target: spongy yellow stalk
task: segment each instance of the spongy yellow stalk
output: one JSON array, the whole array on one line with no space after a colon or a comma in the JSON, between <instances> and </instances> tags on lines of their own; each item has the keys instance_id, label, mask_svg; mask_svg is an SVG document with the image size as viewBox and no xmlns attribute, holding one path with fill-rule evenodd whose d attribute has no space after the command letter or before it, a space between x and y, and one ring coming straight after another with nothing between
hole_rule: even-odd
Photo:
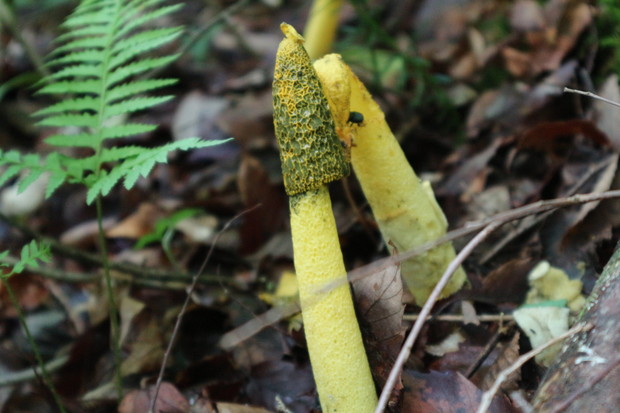
<instances>
[{"instance_id":1,"label":"spongy yellow stalk","mask_svg":"<svg viewBox=\"0 0 620 413\"><path fill-rule=\"evenodd\" d=\"M373 412L377 402L376 393L357 321L344 265L328 190L324 185L320 189L291 197L291 227L293 240L295 269L297 274L304 327L310 358L323 412ZM335 288L325 293L325 286L340 284Z\"/></svg>"},{"instance_id":2,"label":"spongy yellow stalk","mask_svg":"<svg viewBox=\"0 0 620 413\"><path fill-rule=\"evenodd\" d=\"M278 49L273 85L274 125L279 147L285 189L290 198L291 224L294 252L294 262L297 275L306 339L318 393L323 411L333 413L365 413L373 411L377 402L375 389L358 325L348 284L330 199L326 184L349 174L347 157L339 140L332 114L321 84L302 45L304 40L290 25L281 24L285 37ZM339 285L329 290L330 285Z\"/></svg>"},{"instance_id":3,"label":"spongy yellow stalk","mask_svg":"<svg viewBox=\"0 0 620 413\"><path fill-rule=\"evenodd\" d=\"M394 246L400 252L406 251L438 238L446 233L447 221L436 201L430 185L424 183L417 177L385 120L384 114L379 106L373 99L363 84L337 54L331 54L316 62L314 66L326 92L341 140L353 140L351 151L351 160L354 170L372 210L386 244ZM444 244L420 256L402 262L401 273L417 303L422 306L455 254L452 244ZM446 297L459 290L465 281L465 272L459 268L440 296ZM361 126L343 125L341 119L347 119L350 111L362 113L364 120ZM348 88L343 87L343 77L349 78L349 97L345 96Z\"/></svg>"},{"instance_id":4,"label":"spongy yellow stalk","mask_svg":"<svg viewBox=\"0 0 620 413\"><path fill-rule=\"evenodd\" d=\"M343 1L341 0L315 0L312 5L304 33L305 43L305 48L312 60L316 59L327 53L331 52L338 24L340 11Z\"/></svg>"}]
</instances>

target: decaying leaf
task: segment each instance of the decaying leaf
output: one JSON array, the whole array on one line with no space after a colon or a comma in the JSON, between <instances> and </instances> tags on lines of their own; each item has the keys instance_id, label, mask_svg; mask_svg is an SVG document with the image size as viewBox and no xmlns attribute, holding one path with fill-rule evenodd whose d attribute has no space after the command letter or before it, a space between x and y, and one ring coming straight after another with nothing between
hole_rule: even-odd
<instances>
[{"instance_id":1,"label":"decaying leaf","mask_svg":"<svg viewBox=\"0 0 620 413\"><path fill-rule=\"evenodd\" d=\"M187 399L177 390L175 386L168 382L163 382L160 387L155 407L155 411L162 413L190 413L190 405ZM118 409L118 413L143 413L149 411L150 401L155 392L155 386L149 386L149 389L139 390L133 390L126 395L121 402Z\"/></svg>"},{"instance_id":2,"label":"decaying leaf","mask_svg":"<svg viewBox=\"0 0 620 413\"><path fill-rule=\"evenodd\" d=\"M473 412L477 410L483 392L467 379L459 373L449 372L440 372L432 371L428 373L405 371L403 375L403 382L405 387L403 401L403 412L414 413L450 413ZM488 412L493 413L511 413L514 411L502 396L495 396Z\"/></svg>"}]
</instances>

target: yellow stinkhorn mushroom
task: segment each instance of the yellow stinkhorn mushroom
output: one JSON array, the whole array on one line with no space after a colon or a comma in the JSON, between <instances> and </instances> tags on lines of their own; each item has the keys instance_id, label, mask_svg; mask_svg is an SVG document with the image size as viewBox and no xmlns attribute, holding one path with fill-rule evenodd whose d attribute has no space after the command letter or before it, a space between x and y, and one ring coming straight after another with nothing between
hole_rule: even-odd
<instances>
[{"instance_id":1,"label":"yellow stinkhorn mushroom","mask_svg":"<svg viewBox=\"0 0 620 413\"><path fill-rule=\"evenodd\" d=\"M335 130L334 123L324 92L303 46L303 39L292 26L282 23L281 28L285 36L278 49L273 84L274 124L280 152L285 189L289 196L295 269L297 273L301 306L307 344L320 402L324 412L361 413L373 411L377 402L376 393L356 317L348 284L330 199L326 184L349 174L349 165ZM327 285L340 281L339 286L326 293L318 292Z\"/></svg>"},{"instance_id":2,"label":"yellow stinkhorn mushroom","mask_svg":"<svg viewBox=\"0 0 620 413\"><path fill-rule=\"evenodd\" d=\"M311 60L316 59L331 51L335 36L338 24L340 11L344 0L314 0L309 15L304 34L305 42L304 46Z\"/></svg>"},{"instance_id":3,"label":"yellow stinkhorn mushroom","mask_svg":"<svg viewBox=\"0 0 620 413\"><path fill-rule=\"evenodd\" d=\"M363 84L337 54L330 54L315 62L314 67L323 85L333 114L340 139L346 142L353 140L351 148L351 160L354 170L372 210L386 244L392 245L401 253L436 239L446 233L447 221L435 198L430 185L421 181L416 175L386 122L382 110L373 99ZM401 273L417 304L422 306L455 254L452 244L443 244L424 254L401 263ZM460 267L440 296L446 297L459 290L466 279L464 271ZM363 123L359 125L350 122L348 114L356 112L363 114Z\"/></svg>"}]
</instances>

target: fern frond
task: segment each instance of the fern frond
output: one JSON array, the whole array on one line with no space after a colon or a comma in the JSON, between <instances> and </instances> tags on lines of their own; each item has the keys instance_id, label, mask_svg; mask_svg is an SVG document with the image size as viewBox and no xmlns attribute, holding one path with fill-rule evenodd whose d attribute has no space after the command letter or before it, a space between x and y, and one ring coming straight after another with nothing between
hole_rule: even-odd
<instances>
[{"instance_id":1,"label":"fern frond","mask_svg":"<svg viewBox=\"0 0 620 413\"><path fill-rule=\"evenodd\" d=\"M24 170L35 170L42 169L40 157L35 154L23 155L17 151L13 150L6 152L0 151L0 166L6 166L6 169L0 175L0 185L3 185L11 179L17 176ZM37 174L39 175L43 172L42 172Z\"/></svg>"},{"instance_id":2,"label":"fern frond","mask_svg":"<svg viewBox=\"0 0 620 413\"><path fill-rule=\"evenodd\" d=\"M102 127L102 138L106 139L119 138L123 138L134 135L143 133L147 133L154 130L157 126L149 124L128 123L128 124L119 125L107 127Z\"/></svg>"},{"instance_id":3,"label":"fern frond","mask_svg":"<svg viewBox=\"0 0 620 413\"><path fill-rule=\"evenodd\" d=\"M144 147L138 146L126 146L122 147L114 147L105 149L102 154L102 160L105 162L113 162L118 161L137 156L145 150Z\"/></svg>"},{"instance_id":4,"label":"fern frond","mask_svg":"<svg viewBox=\"0 0 620 413\"><path fill-rule=\"evenodd\" d=\"M98 95L101 89L102 82L99 80L77 80L73 81L65 81L52 83L47 85L40 89L37 93L42 94L85 94ZM38 116L38 112L33 115Z\"/></svg>"},{"instance_id":5,"label":"fern frond","mask_svg":"<svg viewBox=\"0 0 620 413\"><path fill-rule=\"evenodd\" d=\"M0 255L0 268L10 268L9 272L2 272L0 275L0 279L4 278L8 278L14 274L18 274L24 271L25 267L39 268L39 261L50 262L51 257L50 246L47 244L39 244L35 239L28 244L24 245L21 250L20 259L12 265L2 261L8 257L8 251L3 251Z\"/></svg>"},{"instance_id":6,"label":"fern frond","mask_svg":"<svg viewBox=\"0 0 620 413\"><path fill-rule=\"evenodd\" d=\"M76 77L89 78L99 78L101 75L101 69L99 65L85 64L79 64L66 67L59 71L50 75L47 79L59 79Z\"/></svg>"},{"instance_id":7,"label":"fern frond","mask_svg":"<svg viewBox=\"0 0 620 413\"><path fill-rule=\"evenodd\" d=\"M76 140L86 139L94 142L83 144L70 141L69 134L62 133L47 140L51 143L72 146L90 147L99 153L102 149L104 140L113 137L126 137L136 133L142 133L152 129L134 126L124 129L111 129L103 122L110 117L129 114L155 106L169 100L170 96L156 97L140 97L140 93L151 91L175 83L170 79L156 79L147 83L143 80L128 80L135 76L166 65L175 60L178 56L172 55L145 58L144 52L160 47L176 39L181 34L181 28L147 28L147 24L178 9L180 5L163 5L163 0L83 0L62 25L68 31L66 35L60 36L58 48L52 52L48 67L60 69L46 79L48 83L37 93L70 95L61 102L35 114L42 117L39 125L62 127L75 126L86 129L75 133Z\"/></svg>"},{"instance_id":8,"label":"fern frond","mask_svg":"<svg viewBox=\"0 0 620 413\"><path fill-rule=\"evenodd\" d=\"M97 105L101 101L92 97L80 97L82 98L69 99L65 100L53 105L43 109L37 112L38 116L47 115L68 112L97 111Z\"/></svg>"},{"instance_id":9,"label":"fern frond","mask_svg":"<svg viewBox=\"0 0 620 413\"><path fill-rule=\"evenodd\" d=\"M177 5L172 5L153 10L149 12L139 15L140 11L136 8L134 15L138 15L137 17L127 16L129 21L119 32L117 36L119 37L123 36L127 33L136 28L151 21L161 17L172 13L178 10L182 6L179 4L175 4Z\"/></svg>"},{"instance_id":10,"label":"fern frond","mask_svg":"<svg viewBox=\"0 0 620 413\"><path fill-rule=\"evenodd\" d=\"M107 85L111 86L120 82L129 77L149 71L168 64L172 62L178 58L178 55L172 55L159 58L145 59L134 63L128 64L112 72L107 79Z\"/></svg>"},{"instance_id":11,"label":"fern frond","mask_svg":"<svg viewBox=\"0 0 620 413\"><path fill-rule=\"evenodd\" d=\"M91 135L87 133L83 133L79 134L56 134L45 138L45 142L50 145L54 146L65 147L75 147L88 148L95 149L93 143L90 139Z\"/></svg>"},{"instance_id":12,"label":"fern frond","mask_svg":"<svg viewBox=\"0 0 620 413\"><path fill-rule=\"evenodd\" d=\"M42 126L73 126L90 128L94 128L99 125L99 120L96 116L87 114L68 113L66 114L62 114L49 116L45 118L36 124Z\"/></svg>"},{"instance_id":13,"label":"fern frond","mask_svg":"<svg viewBox=\"0 0 620 413\"><path fill-rule=\"evenodd\" d=\"M110 61L110 67L115 68L120 67L132 59L137 53L144 53L162 46L175 39L181 34L180 30L168 34L162 38L157 38L145 39L139 42L135 41L125 45L127 46L118 52Z\"/></svg>"},{"instance_id":14,"label":"fern frond","mask_svg":"<svg viewBox=\"0 0 620 413\"><path fill-rule=\"evenodd\" d=\"M71 178L72 181L76 181L76 177L81 177L82 173L80 168L73 167L70 171L66 162L60 161L64 156L57 153L52 153L43 160L39 155L35 154L22 155L17 151L2 152L0 149L0 166L6 166L6 169L0 173L0 186L21 174L25 175L19 180L19 190L22 191L44 173L49 173L49 178L46 190L46 197L48 197L63 183Z\"/></svg>"},{"instance_id":15,"label":"fern frond","mask_svg":"<svg viewBox=\"0 0 620 413\"><path fill-rule=\"evenodd\" d=\"M104 119L141 110L166 102L174 97L169 95L170 96L152 97L139 97L139 98L123 100L119 103L107 105L104 109L103 114Z\"/></svg>"},{"instance_id":16,"label":"fern frond","mask_svg":"<svg viewBox=\"0 0 620 413\"><path fill-rule=\"evenodd\" d=\"M91 203L96 197L107 195L120 179L128 189L142 176L146 176L157 163L165 162L170 151L200 148L218 144L224 141L204 141L194 138L175 142L156 148L146 148L137 146L109 147L105 141L151 132L156 126L131 121L131 114L154 107L170 100L172 96L147 96L143 95L176 83L175 79L135 79L178 59L177 53L150 57L145 53L159 49L178 38L182 31L180 27L158 27L153 24L154 20L178 10L181 5L164 5L164 0L83 0L61 26L67 31L56 40L58 47L51 54L47 66L54 73L47 77L37 93L47 95L60 95L59 102L39 111L34 115L40 117L39 125L60 128L58 132L46 138L46 143L59 147L92 149L92 154L79 158L53 153L44 159L34 155L22 155L14 151L0 152L0 166L4 165L4 172L0 172L0 185L16 177L20 179L19 186L22 190L44 173L48 173L47 198L64 182L85 184L88 188L87 202Z\"/></svg>"},{"instance_id":17,"label":"fern frond","mask_svg":"<svg viewBox=\"0 0 620 413\"><path fill-rule=\"evenodd\" d=\"M89 36L72 40L64 45L57 48L53 51L53 55L62 54L75 50L90 49L96 49L103 50L106 45L106 38L101 36Z\"/></svg>"},{"instance_id":18,"label":"fern frond","mask_svg":"<svg viewBox=\"0 0 620 413\"><path fill-rule=\"evenodd\" d=\"M157 163L165 163L170 152L177 150L184 150L202 148L220 144L229 140L219 141L207 141L196 138L187 138L182 140L163 145L159 147L147 149L143 148L134 155L127 156L123 162L114 167L108 172L103 172L101 177L89 190L87 194L87 203L91 204L98 195L106 196L113 187L122 179L124 186L128 189L132 187L140 177L146 177ZM116 154L116 156L124 156L125 154Z\"/></svg>"},{"instance_id":19,"label":"fern frond","mask_svg":"<svg viewBox=\"0 0 620 413\"><path fill-rule=\"evenodd\" d=\"M61 44L69 41L72 39L79 38L85 36L103 36L106 32L106 26L102 24L93 24L77 29L71 30L59 36L55 39L56 43Z\"/></svg>"},{"instance_id":20,"label":"fern frond","mask_svg":"<svg viewBox=\"0 0 620 413\"><path fill-rule=\"evenodd\" d=\"M175 79L151 79L147 80L138 80L115 86L109 90L107 97L107 103L133 95L136 95L141 93L171 85L178 81Z\"/></svg>"},{"instance_id":21,"label":"fern frond","mask_svg":"<svg viewBox=\"0 0 620 413\"><path fill-rule=\"evenodd\" d=\"M100 61L101 50L93 49L89 49L74 53L67 55L48 60L46 64L47 68L52 67L59 66L71 63L96 63Z\"/></svg>"}]
</instances>

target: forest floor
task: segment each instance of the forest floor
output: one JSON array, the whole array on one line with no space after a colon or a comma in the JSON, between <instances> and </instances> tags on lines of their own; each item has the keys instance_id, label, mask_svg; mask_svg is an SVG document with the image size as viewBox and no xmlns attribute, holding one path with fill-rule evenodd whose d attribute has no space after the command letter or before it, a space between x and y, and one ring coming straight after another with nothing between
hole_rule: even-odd
<instances>
[{"instance_id":1,"label":"forest floor","mask_svg":"<svg viewBox=\"0 0 620 413\"><path fill-rule=\"evenodd\" d=\"M295 297L275 293L282 279L294 271L288 207L273 128L272 77L282 20L302 30L309 1L189 1L165 23L185 25L187 32L172 48L194 41L164 73L181 81L170 88L176 99L135 115L140 121L160 124L156 131L121 142L151 146L192 136L210 140L234 138L225 144L174 155L129 191L118 184L103 201L104 224L120 321L124 398L121 404L115 392L108 306L97 239L96 209L87 205L85 188L67 184L45 201L39 191L10 202L11 181L1 189L0 251L9 250L13 256L34 237L52 242L52 262L0 281L0 412L58 412L53 396L31 368L36 362L2 282L11 284L32 334L52 372L53 383L68 412L145 412L168 345L172 341L160 393L168 407L161 412L320 412L300 317L295 314ZM369 87L418 176L430 182L453 230L535 202L615 189L619 184L620 120L616 106L562 90L566 87L589 91L620 102L618 79L611 68L612 53L600 44L607 33L596 8L585 1L391 1L352 1L343 7L335 48ZM393 412L475 412L482 394L489 389L500 373L533 347L512 315L532 290L527 274L546 262L588 295L619 240L620 202L614 198L531 214L503 225L482 242L464 262L469 286L435 305L413 348L390 406ZM47 154L53 149L42 140L53 132L36 126L31 114L49 102L32 92L37 76L26 43L40 56L48 54L74 1L13 1L20 38L6 26L0 26L0 148ZM354 175L329 186L346 267L366 275L376 275L378 260L390 256ZM546 371L543 364L530 360L504 383L489 412L524 412ZM376 344L372 326L363 329L366 340L377 349L370 361L373 372L384 379L398 353ZM407 293L397 298L405 302L401 343L420 310ZM204 265L177 334L172 332L194 276ZM471 240L472 234L454 239L457 252Z\"/></svg>"}]
</instances>

